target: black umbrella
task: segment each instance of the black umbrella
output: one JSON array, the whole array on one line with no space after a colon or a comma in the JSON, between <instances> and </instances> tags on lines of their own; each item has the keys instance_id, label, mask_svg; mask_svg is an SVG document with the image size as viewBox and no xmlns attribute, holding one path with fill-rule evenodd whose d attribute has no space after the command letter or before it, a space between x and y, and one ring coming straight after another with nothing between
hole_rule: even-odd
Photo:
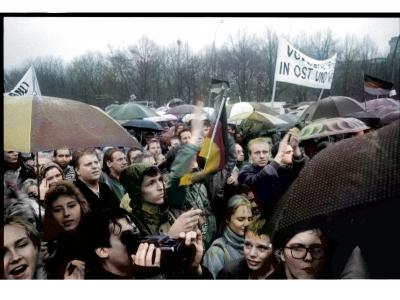
<instances>
[{"instance_id":1,"label":"black umbrella","mask_svg":"<svg viewBox=\"0 0 400 300\"><path fill-rule=\"evenodd\" d=\"M126 127L124 128L129 128L141 130L148 130L161 131L164 129L157 123L152 121L146 120L131 120L121 124L121 126Z\"/></svg>"},{"instance_id":2,"label":"black umbrella","mask_svg":"<svg viewBox=\"0 0 400 300\"><path fill-rule=\"evenodd\" d=\"M400 241L397 237L400 226L400 165L399 150L400 120L366 135L344 140L326 148L311 159L285 194L278 202L270 220L273 230L273 238L276 244L282 243L286 238L301 228L320 227L325 231L331 241L330 249L332 253L330 261L332 274L334 278L340 277L349 256L355 247L359 248L368 271L370 278L400 278L400 259L398 252ZM386 256L391 262L384 263Z\"/></svg>"},{"instance_id":3,"label":"black umbrella","mask_svg":"<svg viewBox=\"0 0 400 300\"><path fill-rule=\"evenodd\" d=\"M299 123L304 121L307 123L318 119L325 118L343 117L348 116L355 113L365 111L363 107L355 100L349 97L341 96L330 96L312 104L307 108L299 118Z\"/></svg>"},{"instance_id":4,"label":"black umbrella","mask_svg":"<svg viewBox=\"0 0 400 300\"><path fill-rule=\"evenodd\" d=\"M345 212L347 208L361 206L368 203L397 198L396 202L400 200L400 167L399 150L400 122L396 122L363 136L355 137L340 141L322 151L307 164L288 190L278 203L271 219L275 233L286 230L303 222L308 222L312 219L329 216L334 213Z\"/></svg>"}]
</instances>

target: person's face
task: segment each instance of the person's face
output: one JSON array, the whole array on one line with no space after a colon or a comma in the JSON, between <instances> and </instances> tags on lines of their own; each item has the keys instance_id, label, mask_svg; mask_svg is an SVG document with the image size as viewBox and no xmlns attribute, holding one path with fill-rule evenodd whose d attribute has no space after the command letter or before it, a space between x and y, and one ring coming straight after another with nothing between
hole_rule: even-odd
<instances>
[{"instance_id":1,"label":"person's face","mask_svg":"<svg viewBox=\"0 0 400 300\"><path fill-rule=\"evenodd\" d=\"M236 209L235 213L231 216L229 221L228 224L229 228L235 233L240 236L244 236L245 230L251 221L252 219L252 215L251 211L247 206L241 205Z\"/></svg>"},{"instance_id":2,"label":"person's face","mask_svg":"<svg viewBox=\"0 0 400 300\"><path fill-rule=\"evenodd\" d=\"M34 275L36 267L38 252L38 250L30 239L22 226L14 224L4 225L4 248L3 252L4 270L4 275L5 279L32 279Z\"/></svg>"},{"instance_id":3,"label":"person's face","mask_svg":"<svg viewBox=\"0 0 400 300\"><path fill-rule=\"evenodd\" d=\"M287 145L283 155L282 158L282 163L288 165L292 164L293 162L293 148L289 145Z\"/></svg>"},{"instance_id":4,"label":"person's face","mask_svg":"<svg viewBox=\"0 0 400 300\"><path fill-rule=\"evenodd\" d=\"M119 175L123 169L127 166L127 162L126 155L123 153L119 151L117 151L113 153L111 157L111 161L107 161L107 165L112 173Z\"/></svg>"},{"instance_id":5,"label":"person's face","mask_svg":"<svg viewBox=\"0 0 400 300\"><path fill-rule=\"evenodd\" d=\"M18 161L18 152L16 151L4 151L4 161L8 162L9 163L17 163Z\"/></svg>"},{"instance_id":6,"label":"person's face","mask_svg":"<svg viewBox=\"0 0 400 300\"><path fill-rule=\"evenodd\" d=\"M52 204L51 212L53 217L57 223L62 229L63 231L67 232L71 232L76 231L81 219L81 208L77 200L70 196L64 195L58 197Z\"/></svg>"},{"instance_id":7,"label":"person's face","mask_svg":"<svg viewBox=\"0 0 400 300\"><path fill-rule=\"evenodd\" d=\"M132 231L134 226L125 219L120 219L116 221L121 226L121 230L118 226L110 225L112 232L110 236L110 243L111 247L107 249L108 253L108 262L112 267L113 272L119 275L124 276L128 276L132 274L133 270L133 264L130 256L127 250L125 245L121 242L120 238L122 232L128 230Z\"/></svg>"},{"instance_id":8,"label":"person's face","mask_svg":"<svg viewBox=\"0 0 400 300\"><path fill-rule=\"evenodd\" d=\"M309 251L308 251L306 256L302 259L297 259L292 256L292 250L285 247L306 246L304 247L316 246L323 247L323 245L320 236L320 232L316 230L308 230L297 234L290 239L283 250L281 254L281 258L284 263L285 267L285 271L287 278L292 279L311 279L318 278L321 273L325 263L325 258L324 256L319 259L316 259L312 257Z\"/></svg>"},{"instance_id":9,"label":"person's face","mask_svg":"<svg viewBox=\"0 0 400 300\"><path fill-rule=\"evenodd\" d=\"M269 236L263 234L259 236L254 233L248 230L245 235L244 248L243 252L248 266L250 270L255 271L263 270L268 271L271 265L273 255L273 251L271 241Z\"/></svg>"},{"instance_id":10,"label":"person's face","mask_svg":"<svg viewBox=\"0 0 400 300\"><path fill-rule=\"evenodd\" d=\"M249 150L250 150L250 156L252 164L261 167L263 167L267 165L269 157L270 157L270 148L268 144L266 143L256 143L251 146Z\"/></svg>"},{"instance_id":11,"label":"person's face","mask_svg":"<svg viewBox=\"0 0 400 300\"><path fill-rule=\"evenodd\" d=\"M57 151L57 155L54 157L54 161L60 166L64 169L70 162L72 158L69 149L59 149Z\"/></svg>"},{"instance_id":12,"label":"person's face","mask_svg":"<svg viewBox=\"0 0 400 300\"><path fill-rule=\"evenodd\" d=\"M204 125L203 128L203 137L207 137L208 134L211 127L211 126Z\"/></svg>"},{"instance_id":13,"label":"person's face","mask_svg":"<svg viewBox=\"0 0 400 300\"><path fill-rule=\"evenodd\" d=\"M150 143L149 146L149 152L153 154L153 156L157 157L158 156L161 154L161 148L159 143L157 142L153 142L155 143Z\"/></svg>"},{"instance_id":14,"label":"person's face","mask_svg":"<svg viewBox=\"0 0 400 300\"><path fill-rule=\"evenodd\" d=\"M143 151L137 150L133 150L135 151L131 151L129 154L129 158L131 163L133 162L135 158L139 156L142 152Z\"/></svg>"},{"instance_id":15,"label":"person's face","mask_svg":"<svg viewBox=\"0 0 400 300\"><path fill-rule=\"evenodd\" d=\"M237 161L242 161L244 160L244 156L243 149L241 146L242 145L236 144L235 147L237 159Z\"/></svg>"},{"instance_id":16,"label":"person's face","mask_svg":"<svg viewBox=\"0 0 400 300\"><path fill-rule=\"evenodd\" d=\"M157 205L160 205L164 203L164 185L163 178L161 174L157 174L156 176L149 176L145 175L142 183L141 186L142 197L145 202Z\"/></svg>"},{"instance_id":17,"label":"person's face","mask_svg":"<svg viewBox=\"0 0 400 300\"><path fill-rule=\"evenodd\" d=\"M90 182L94 182L99 180L101 173L100 165L97 156L93 154L84 154L79 160L79 165L77 169L76 170L77 174L82 180Z\"/></svg>"},{"instance_id":18,"label":"person's face","mask_svg":"<svg viewBox=\"0 0 400 300\"><path fill-rule=\"evenodd\" d=\"M191 132L189 131L185 131L180 134L180 138L181 144L188 144L191 138Z\"/></svg>"},{"instance_id":19,"label":"person's face","mask_svg":"<svg viewBox=\"0 0 400 300\"><path fill-rule=\"evenodd\" d=\"M54 183L63 180L62 175L58 169L54 167L50 169L45 173L45 178L48 184Z\"/></svg>"}]
</instances>

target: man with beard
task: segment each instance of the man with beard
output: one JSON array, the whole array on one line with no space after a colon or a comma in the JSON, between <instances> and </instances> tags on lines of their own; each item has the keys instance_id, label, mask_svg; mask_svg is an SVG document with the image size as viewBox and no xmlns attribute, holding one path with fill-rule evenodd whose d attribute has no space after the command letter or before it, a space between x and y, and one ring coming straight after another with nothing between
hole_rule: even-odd
<instances>
[{"instance_id":1,"label":"man with beard","mask_svg":"<svg viewBox=\"0 0 400 300\"><path fill-rule=\"evenodd\" d=\"M72 181L76 180L75 179L75 173L73 167L70 165L72 158L70 149L66 148L62 148L54 150L53 159L53 161L59 165L63 171L65 179Z\"/></svg>"}]
</instances>

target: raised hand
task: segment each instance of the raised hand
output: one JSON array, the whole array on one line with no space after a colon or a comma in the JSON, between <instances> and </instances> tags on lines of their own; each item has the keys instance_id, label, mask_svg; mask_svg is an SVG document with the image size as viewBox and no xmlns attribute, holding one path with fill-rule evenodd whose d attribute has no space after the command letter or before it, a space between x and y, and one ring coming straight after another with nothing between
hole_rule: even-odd
<instances>
[{"instance_id":1,"label":"raised hand","mask_svg":"<svg viewBox=\"0 0 400 300\"><path fill-rule=\"evenodd\" d=\"M181 232L187 232L192 231L197 229L200 218L202 211L203 210L197 209L192 209L180 215L175 221L171 227L168 233L168 234L171 238L178 239Z\"/></svg>"},{"instance_id":2,"label":"raised hand","mask_svg":"<svg viewBox=\"0 0 400 300\"><path fill-rule=\"evenodd\" d=\"M64 279L71 279L75 280L84 279L85 271L85 262L78 260L73 260L67 264L66 269L64 275Z\"/></svg>"}]
</instances>

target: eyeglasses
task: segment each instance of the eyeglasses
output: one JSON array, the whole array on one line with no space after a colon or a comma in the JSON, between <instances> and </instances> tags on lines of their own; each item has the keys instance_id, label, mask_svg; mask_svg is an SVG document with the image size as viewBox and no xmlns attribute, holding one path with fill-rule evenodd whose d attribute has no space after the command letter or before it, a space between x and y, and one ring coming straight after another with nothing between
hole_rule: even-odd
<instances>
[{"instance_id":1,"label":"eyeglasses","mask_svg":"<svg viewBox=\"0 0 400 300\"><path fill-rule=\"evenodd\" d=\"M312 258L315 259L321 259L325 254L324 248L318 245L307 247L303 245L295 245L288 247L283 247L291 250L291 254L293 258L298 259L303 259L306 257L308 252L309 252Z\"/></svg>"}]
</instances>

